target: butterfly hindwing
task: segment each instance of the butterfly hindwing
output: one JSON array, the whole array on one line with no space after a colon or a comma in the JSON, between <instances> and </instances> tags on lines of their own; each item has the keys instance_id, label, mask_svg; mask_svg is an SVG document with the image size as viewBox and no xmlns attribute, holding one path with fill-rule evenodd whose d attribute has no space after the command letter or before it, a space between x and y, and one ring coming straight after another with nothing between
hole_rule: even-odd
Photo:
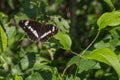
<instances>
[{"instance_id":1,"label":"butterfly hindwing","mask_svg":"<svg viewBox=\"0 0 120 80\"><path fill-rule=\"evenodd\" d=\"M42 24L35 21L27 20L20 20L19 23L20 27L26 32L29 38L33 41L39 41L44 42L53 36L58 32L58 29L54 26L51 24Z\"/></svg>"},{"instance_id":2,"label":"butterfly hindwing","mask_svg":"<svg viewBox=\"0 0 120 80\"><path fill-rule=\"evenodd\" d=\"M48 25L45 25L44 30L45 30L45 34L44 32L40 37L40 41L43 41L44 43L44 39L46 41L47 40L57 33L58 31L58 29L54 26L50 24L46 24Z\"/></svg>"}]
</instances>

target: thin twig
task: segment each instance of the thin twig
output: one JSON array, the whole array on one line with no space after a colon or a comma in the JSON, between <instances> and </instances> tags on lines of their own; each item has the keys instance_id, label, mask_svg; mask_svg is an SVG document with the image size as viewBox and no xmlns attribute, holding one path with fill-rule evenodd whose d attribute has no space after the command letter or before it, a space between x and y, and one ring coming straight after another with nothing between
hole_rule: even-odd
<instances>
[{"instance_id":1,"label":"thin twig","mask_svg":"<svg viewBox=\"0 0 120 80\"><path fill-rule=\"evenodd\" d=\"M80 55L81 56L87 51L96 40L98 37L100 33L100 32L99 30L96 36L93 40L88 46Z\"/></svg>"}]
</instances>

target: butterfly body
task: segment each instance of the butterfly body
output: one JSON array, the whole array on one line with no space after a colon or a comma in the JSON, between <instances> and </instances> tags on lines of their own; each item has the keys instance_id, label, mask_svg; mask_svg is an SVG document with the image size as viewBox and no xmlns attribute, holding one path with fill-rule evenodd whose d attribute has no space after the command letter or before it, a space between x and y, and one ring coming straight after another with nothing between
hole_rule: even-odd
<instances>
[{"instance_id":1,"label":"butterfly body","mask_svg":"<svg viewBox=\"0 0 120 80\"><path fill-rule=\"evenodd\" d=\"M46 41L56 34L57 34L58 30L56 27L51 24L43 24L35 21L27 20L20 20L19 22L19 26L26 32L29 38L33 41L38 41L45 42Z\"/></svg>"}]
</instances>

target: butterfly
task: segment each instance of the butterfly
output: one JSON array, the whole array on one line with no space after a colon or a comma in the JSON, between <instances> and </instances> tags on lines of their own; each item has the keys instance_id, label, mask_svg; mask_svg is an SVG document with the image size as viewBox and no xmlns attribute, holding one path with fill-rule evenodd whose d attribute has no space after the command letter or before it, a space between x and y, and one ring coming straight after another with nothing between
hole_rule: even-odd
<instances>
[{"instance_id":1,"label":"butterfly","mask_svg":"<svg viewBox=\"0 0 120 80\"><path fill-rule=\"evenodd\" d=\"M30 20L20 20L19 22L19 26L26 32L28 37L29 37L29 39L36 42L37 41L44 42L48 40L53 36L58 33L58 28L55 26L51 24L45 24Z\"/></svg>"}]
</instances>

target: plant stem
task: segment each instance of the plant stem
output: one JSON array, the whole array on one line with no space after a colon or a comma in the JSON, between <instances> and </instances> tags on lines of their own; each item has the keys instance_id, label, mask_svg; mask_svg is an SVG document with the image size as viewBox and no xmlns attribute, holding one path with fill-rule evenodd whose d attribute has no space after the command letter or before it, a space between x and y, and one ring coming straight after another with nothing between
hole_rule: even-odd
<instances>
[{"instance_id":1,"label":"plant stem","mask_svg":"<svg viewBox=\"0 0 120 80\"><path fill-rule=\"evenodd\" d=\"M77 53L72 51L69 51L72 53L76 55L77 56L81 57L82 56Z\"/></svg>"},{"instance_id":2,"label":"plant stem","mask_svg":"<svg viewBox=\"0 0 120 80\"><path fill-rule=\"evenodd\" d=\"M77 66L74 77L74 80L76 80L76 76L79 68L77 67L79 66Z\"/></svg>"},{"instance_id":3,"label":"plant stem","mask_svg":"<svg viewBox=\"0 0 120 80\"><path fill-rule=\"evenodd\" d=\"M100 33L100 32L99 30L96 36L93 40L88 46L80 55L81 56L87 51L96 40L98 37Z\"/></svg>"},{"instance_id":4,"label":"plant stem","mask_svg":"<svg viewBox=\"0 0 120 80\"><path fill-rule=\"evenodd\" d=\"M67 66L64 70L62 74L62 78L63 77L66 71L71 65Z\"/></svg>"}]
</instances>

